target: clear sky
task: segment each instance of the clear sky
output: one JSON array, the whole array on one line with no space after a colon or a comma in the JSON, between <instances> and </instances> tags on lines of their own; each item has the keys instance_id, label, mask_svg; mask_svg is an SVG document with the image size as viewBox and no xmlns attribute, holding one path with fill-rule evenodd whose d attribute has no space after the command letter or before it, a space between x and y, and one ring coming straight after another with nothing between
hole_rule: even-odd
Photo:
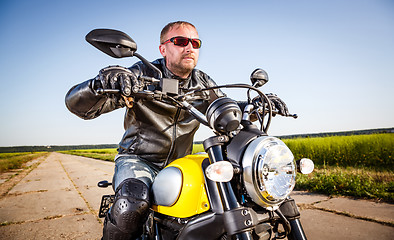
<instances>
[{"instance_id":1,"label":"clear sky","mask_svg":"<svg viewBox=\"0 0 394 240\"><path fill-rule=\"evenodd\" d=\"M129 66L136 62L137 58L115 59L100 52L86 42L84 38L89 31L96 28L111 28L124 31L137 42L139 53L151 61L161 56L158 49L160 30L170 21L183 20L190 21L197 27L203 43L197 67L210 75L218 84L235 83L248 83L250 74L256 68L263 68L269 73L270 81L262 88L263 92L278 94L287 104L291 112L299 115L298 119L274 118L269 133L276 136L281 135L394 127L394 0L316 0L196 1L114 1L86 0L82 1L16 0L0 0L0 6L0 146L41 145L61 145L118 143L123 133L124 108L88 121L77 118L67 110L64 103L65 94L73 85L94 77L101 68L110 65ZM200 140L209 135L207 128L202 127L195 139ZM239 100L243 98L241 93L224 90L229 96Z\"/></svg>"}]
</instances>

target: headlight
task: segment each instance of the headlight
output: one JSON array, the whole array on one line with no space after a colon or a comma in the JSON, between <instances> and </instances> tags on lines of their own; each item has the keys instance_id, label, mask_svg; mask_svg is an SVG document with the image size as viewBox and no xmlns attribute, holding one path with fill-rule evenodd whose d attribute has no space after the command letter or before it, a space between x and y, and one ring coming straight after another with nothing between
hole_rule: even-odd
<instances>
[{"instance_id":1,"label":"headlight","mask_svg":"<svg viewBox=\"0 0 394 240\"><path fill-rule=\"evenodd\" d=\"M247 192L254 202L266 208L273 209L277 207L291 192L295 186L296 166L293 155L289 148L280 140L274 137L262 136L254 140L248 145L242 158L243 174L243 180Z\"/></svg>"}]
</instances>

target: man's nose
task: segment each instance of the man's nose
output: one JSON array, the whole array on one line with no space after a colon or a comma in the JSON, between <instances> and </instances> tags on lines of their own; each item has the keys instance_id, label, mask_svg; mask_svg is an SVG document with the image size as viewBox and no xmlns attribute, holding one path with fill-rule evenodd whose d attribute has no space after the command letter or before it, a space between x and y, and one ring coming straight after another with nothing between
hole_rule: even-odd
<instances>
[{"instance_id":1,"label":"man's nose","mask_svg":"<svg viewBox=\"0 0 394 240\"><path fill-rule=\"evenodd\" d=\"M185 51L189 52L192 51L193 47L191 42L189 41L187 45L185 47Z\"/></svg>"}]
</instances>

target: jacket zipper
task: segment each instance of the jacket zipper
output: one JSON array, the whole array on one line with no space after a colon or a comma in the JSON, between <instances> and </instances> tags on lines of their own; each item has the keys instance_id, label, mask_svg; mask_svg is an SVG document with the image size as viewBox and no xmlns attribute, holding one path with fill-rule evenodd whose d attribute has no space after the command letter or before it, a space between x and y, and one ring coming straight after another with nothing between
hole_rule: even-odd
<instances>
[{"instance_id":1,"label":"jacket zipper","mask_svg":"<svg viewBox=\"0 0 394 240\"><path fill-rule=\"evenodd\" d=\"M164 165L163 164L163 168L168 165L169 160L173 153L175 149L175 142L176 138L177 124L179 117L181 109L181 108L178 107L177 111L175 115L175 119L173 128L173 132L171 142L171 147Z\"/></svg>"}]
</instances>

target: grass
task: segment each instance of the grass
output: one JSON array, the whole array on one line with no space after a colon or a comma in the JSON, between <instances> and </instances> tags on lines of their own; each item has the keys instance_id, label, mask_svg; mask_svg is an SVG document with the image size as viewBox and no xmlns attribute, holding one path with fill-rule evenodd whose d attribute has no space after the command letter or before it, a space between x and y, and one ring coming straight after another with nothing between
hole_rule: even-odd
<instances>
[{"instance_id":1,"label":"grass","mask_svg":"<svg viewBox=\"0 0 394 240\"><path fill-rule=\"evenodd\" d=\"M43 156L46 156L50 153L46 152L40 152L34 153L30 152L27 152L23 153L0 153L0 173L3 172L16 169L21 169L25 163Z\"/></svg>"},{"instance_id":2,"label":"grass","mask_svg":"<svg viewBox=\"0 0 394 240\"><path fill-rule=\"evenodd\" d=\"M392 171L379 171L356 168L348 167L327 167L323 168L318 168L314 170L314 172L308 175L297 174L296 190L305 190L331 195L351 196L354 197L383 200L390 202L394 202L394 175Z\"/></svg>"},{"instance_id":3,"label":"grass","mask_svg":"<svg viewBox=\"0 0 394 240\"><path fill-rule=\"evenodd\" d=\"M68 154L86 157L103 160L108 161L114 161L114 157L115 157L117 153L117 149L111 149L101 149L87 150L83 149L75 150L60 151L58 152Z\"/></svg>"},{"instance_id":4,"label":"grass","mask_svg":"<svg viewBox=\"0 0 394 240\"><path fill-rule=\"evenodd\" d=\"M392 158L394 153L394 134L388 133L384 134L358 135L348 136L339 136L312 138L284 139L286 144L292 151L296 159L305 158L309 158L313 160L316 166L321 167L330 166L351 167L364 168L378 170L394 169L394 162Z\"/></svg>"},{"instance_id":5,"label":"grass","mask_svg":"<svg viewBox=\"0 0 394 240\"><path fill-rule=\"evenodd\" d=\"M95 150L87 149L71 150L61 151L58 152L68 154L74 155L92 158L102 160L109 161L113 161L117 153L117 149L111 149L113 148L109 149L93 149ZM199 152L204 152L204 149L202 144L195 144L193 148L193 154Z\"/></svg>"},{"instance_id":6,"label":"grass","mask_svg":"<svg viewBox=\"0 0 394 240\"><path fill-rule=\"evenodd\" d=\"M394 151L394 134L372 134L370 135L336 136L329 137L307 138L287 139L283 140L289 147L292 151L296 159L305 158L309 158L313 160L315 164L315 168L314 172L308 175L297 174L296 190L306 190L331 195L341 195L384 200L390 202L394 202L394 163L392 158ZM72 154L100 159L109 161L113 161L116 154L116 149L82 150L63 151L63 153ZM204 151L202 144L196 144L193 149L193 153Z\"/></svg>"},{"instance_id":7,"label":"grass","mask_svg":"<svg viewBox=\"0 0 394 240\"><path fill-rule=\"evenodd\" d=\"M370 135L336 136L331 137L292 139L283 140L292 151L296 159L304 158L304 157L312 159L315 164L315 168L314 172L308 175L297 174L296 189L305 190L331 195L340 195L374 199L379 199L391 202L394 202L394 163L392 158L394 151L394 134L372 134Z\"/></svg>"},{"instance_id":8,"label":"grass","mask_svg":"<svg viewBox=\"0 0 394 240\"><path fill-rule=\"evenodd\" d=\"M200 152L205 152L203 145L204 144L194 144L193 147L192 154L194 154Z\"/></svg>"}]
</instances>

